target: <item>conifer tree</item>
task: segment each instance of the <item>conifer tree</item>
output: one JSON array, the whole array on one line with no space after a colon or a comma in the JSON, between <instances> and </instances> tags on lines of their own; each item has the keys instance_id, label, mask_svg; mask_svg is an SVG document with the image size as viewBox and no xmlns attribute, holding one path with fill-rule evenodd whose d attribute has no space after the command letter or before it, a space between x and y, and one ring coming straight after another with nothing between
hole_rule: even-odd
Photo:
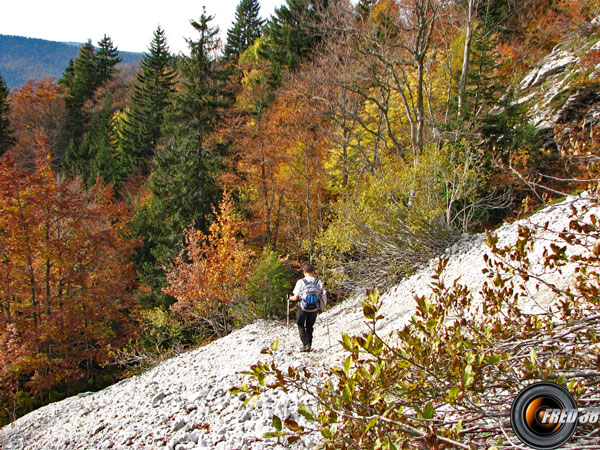
<instances>
[{"instance_id":1,"label":"conifer tree","mask_svg":"<svg viewBox=\"0 0 600 450\"><path fill-rule=\"evenodd\" d=\"M115 66L123 60L119 55L118 49L115 47L110 37L104 35L103 39L98 42L98 50L96 53L96 60L98 83L99 85L113 78L116 68Z\"/></svg>"},{"instance_id":2,"label":"conifer tree","mask_svg":"<svg viewBox=\"0 0 600 450\"><path fill-rule=\"evenodd\" d=\"M96 87L97 79L95 59L95 48L89 39L79 50L77 58L71 61L65 70L60 82L65 89L66 93L65 99L66 113L65 123L61 138L62 146L71 150L77 148L85 131L87 119L83 113L82 108L86 100L91 98Z\"/></svg>"},{"instance_id":3,"label":"conifer tree","mask_svg":"<svg viewBox=\"0 0 600 450\"><path fill-rule=\"evenodd\" d=\"M63 72L62 76L58 83L61 86L66 90L69 90L73 82L75 69L74 68L74 60L72 57L68 62L67 66Z\"/></svg>"},{"instance_id":4,"label":"conifer tree","mask_svg":"<svg viewBox=\"0 0 600 450\"><path fill-rule=\"evenodd\" d=\"M319 29L320 16L325 11L329 4L329 0L286 0L286 4L277 9L265 27L265 41L263 46L260 50L261 56L268 58L271 63L271 84L275 87L281 83L281 76L283 69L288 68L294 70L311 55L317 45L323 38L322 33Z\"/></svg>"},{"instance_id":5,"label":"conifer tree","mask_svg":"<svg viewBox=\"0 0 600 450\"><path fill-rule=\"evenodd\" d=\"M94 118L91 126L82 143L82 153L89 155L89 167L85 169L86 176L84 179L90 187L95 184L97 176L102 178L103 182L117 185L124 180L120 165L118 160L117 145L118 140L113 123L113 112L112 97L110 93L106 96L104 105L98 116Z\"/></svg>"},{"instance_id":6,"label":"conifer tree","mask_svg":"<svg viewBox=\"0 0 600 450\"><path fill-rule=\"evenodd\" d=\"M191 225L205 233L208 228L208 220L214 204L218 201L219 191L215 182L220 162L220 153L209 145L207 138L217 125L224 111L232 102L232 97L225 88L229 71L220 67L217 60L218 40L218 30L209 24L213 18L203 13L199 21L191 21L192 25L200 35L198 40L188 40L191 56L182 58L179 69L182 80L182 89L175 97L173 103L166 109L163 130L167 143L165 147L156 151L154 157L154 170L149 182L149 189L152 194L151 199L138 210L133 224L138 236L143 236L143 245L136 258L141 282L152 287L152 291L144 297L149 304L166 306L174 300L161 290L166 287L163 267L168 267L183 244L184 229Z\"/></svg>"},{"instance_id":7,"label":"conifer tree","mask_svg":"<svg viewBox=\"0 0 600 450\"><path fill-rule=\"evenodd\" d=\"M99 44L98 51L89 39L80 49L77 58L69 63L60 82L65 90L66 119L60 142L61 146L66 149L63 164L63 170L70 176L81 176L86 180L88 176L89 163L96 155L89 153L91 146L83 141L94 119L84 112L83 108L86 101L92 100L97 89L112 80L116 70L116 66L121 60L110 38L106 34Z\"/></svg>"},{"instance_id":8,"label":"conifer tree","mask_svg":"<svg viewBox=\"0 0 600 450\"><path fill-rule=\"evenodd\" d=\"M140 64L140 70L136 77L131 96L132 107L125 120L122 146L124 155L131 161L128 171L131 172L135 166L141 166L142 174L147 174L148 162L152 156L160 137L165 108L170 104L170 96L174 90L175 79L177 72L174 66L173 58L170 54L164 31L160 26L155 30L153 39L150 44L149 53L144 55Z\"/></svg>"},{"instance_id":9,"label":"conifer tree","mask_svg":"<svg viewBox=\"0 0 600 450\"><path fill-rule=\"evenodd\" d=\"M96 87L98 81L96 60L95 55L96 50L90 39L80 49L77 57L74 62L73 71L73 81L71 87L71 92L73 99L82 102L86 99L91 98Z\"/></svg>"},{"instance_id":10,"label":"conifer tree","mask_svg":"<svg viewBox=\"0 0 600 450\"><path fill-rule=\"evenodd\" d=\"M13 145L14 141L9 129L9 123L8 116L10 108L8 100L8 96L9 92L4 79L0 74L0 156L10 147Z\"/></svg>"},{"instance_id":11,"label":"conifer tree","mask_svg":"<svg viewBox=\"0 0 600 450\"><path fill-rule=\"evenodd\" d=\"M236 9L235 22L232 28L227 31L227 43L225 47L224 54L225 60L236 60L261 34L261 30L265 20L259 18L260 5L258 0L241 0Z\"/></svg>"},{"instance_id":12,"label":"conifer tree","mask_svg":"<svg viewBox=\"0 0 600 450\"><path fill-rule=\"evenodd\" d=\"M168 109L167 132L174 136L176 146L197 147L202 147L206 137L220 120L224 109L233 102L233 95L227 88L227 82L232 70L220 66L218 60L218 51L220 44L218 37L219 31L217 27L212 27L211 22L214 18L204 12L199 21L191 21L191 24L201 37L196 41L187 39L190 50L190 57L182 57L179 69L182 80L182 92L175 97L174 104Z\"/></svg>"}]
</instances>

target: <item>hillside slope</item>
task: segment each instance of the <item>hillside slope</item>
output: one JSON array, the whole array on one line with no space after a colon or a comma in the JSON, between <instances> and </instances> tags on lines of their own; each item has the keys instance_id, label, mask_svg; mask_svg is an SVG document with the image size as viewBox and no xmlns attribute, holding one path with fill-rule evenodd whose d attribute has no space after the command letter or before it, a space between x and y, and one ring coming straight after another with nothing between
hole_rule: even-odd
<instances>
[{"instance_id":1,"label":"hillside slope","mask_svg":"<svg viewBox=\"0 0 600 450\"><path fill-rule=\"evenodd\" d=\"M5 80L9 89L22 87L29 79L39 80L46 77L53 77L58 80L61 76L70 59L76 57L78 53L78 45L32 38L16 36L0 35L0 73ZM140 60L143 54L119 51L119 56L124 59L121 64L136 65Z\"/></svg>"},{"instance_id":2,"label":"hillside slope","mask_svg":"<svg viewBox=\"0 0 600 450\"><path fill-rule=\"evenodd\" d=\"M283 368L288 366L305 367L316 373L341 361L344 352L338 342L341 333L358 334L367 330L362 317L359 297L332 308L318 317L313 353L298 353L299 341L295 327L276 322L259 321L210 344L167 361L141 375L130 378L99 392L83 394L45 407L33 412L0 430L0 448L5 450L30 449L84 449L125 448L148 449L162 448L189 449L256 449L287 448L272 440L261 440L263 433L271 430L270 424L273 413L283 417L296 414L298 402L312 403L311 398L305 394L275 391L263 396L255 407L242 407L242 398L227 394L229 388L240 383L244 376L239 373L264 356L259 352L279 337L280 349L276 355L278 365ZM385 316L379 332L386 335L398 329L409 320L413 307L413 294L426 294L435 261L428 265L384 295L382 312ZM445 253L449 260L445 276L449 283L458 277L475 293L486 280L480 269L484 266L483 256L488 251L483 234L464 237ZM505 225L497 231L500 245L516 241L518 226L525 223L541 227L548 222L548 230L539 232L533 254L539 257L555 233L569 225L569 205L587 200L578 198L569 198L562 203L548 207L527 220ZM531 307L552 302L552 294L542 289L535 297L526 300ZM309 436L296 444L295 448L312 448L318 438ZM560 285L569 281L567 277L550 280ZM599 216L600 207L592 211Z\"/></svg>"}]
</instances>

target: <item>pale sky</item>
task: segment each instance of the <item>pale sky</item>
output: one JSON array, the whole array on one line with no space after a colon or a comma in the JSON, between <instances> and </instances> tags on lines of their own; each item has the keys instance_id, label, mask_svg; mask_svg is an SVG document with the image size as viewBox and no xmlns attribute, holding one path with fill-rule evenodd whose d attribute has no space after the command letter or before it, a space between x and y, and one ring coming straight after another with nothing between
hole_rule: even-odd
<instances>
[{"instance_id":1,"label":"pale sky","mask_svg":"<svg viewBox=\"0 0 600 450\"><path fill-rule=\"evenodd\" d=\"M207 13L215 16L212 23L220 28L220 35L225 43L227 31L235 17L235 9L240 0L105 0L94 2L75 0L10 0L3 3L0 15L0 34L21 36L68 42L85 42L90 38L94 46L106 34L111 37L114 44L122 51L146 52L158 24L165 30L169 47L172 53L187 52L186 38L198 38L197 33L190 24L190 20L198 20L202 13L202 5L206 6ZM266 19L272 14L275 8L284 4L286 0L259 0L261 16Z\"/></svg>"}]
</instances>

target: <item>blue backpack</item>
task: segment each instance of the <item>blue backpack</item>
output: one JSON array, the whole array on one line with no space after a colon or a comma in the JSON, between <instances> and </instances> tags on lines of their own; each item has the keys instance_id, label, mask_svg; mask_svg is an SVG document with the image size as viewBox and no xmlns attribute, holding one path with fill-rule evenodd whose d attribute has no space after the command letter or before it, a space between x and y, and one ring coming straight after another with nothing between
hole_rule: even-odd
<instances>
[{"instance_id":1,"label":"blue backpack","mask_svg":"<svg viewBox=\"0 0 600 450\"><path fill-rule=\"evenodd\" d=\"M321 289L319 286L319 280L315 278L314 281L309 281L305 278L301 280L304 282L304 288L302 292L302 302L301 307L303 310L310 311L317 310L319 307L319 297L321 293Z\"/></svg>"}]
</instances>

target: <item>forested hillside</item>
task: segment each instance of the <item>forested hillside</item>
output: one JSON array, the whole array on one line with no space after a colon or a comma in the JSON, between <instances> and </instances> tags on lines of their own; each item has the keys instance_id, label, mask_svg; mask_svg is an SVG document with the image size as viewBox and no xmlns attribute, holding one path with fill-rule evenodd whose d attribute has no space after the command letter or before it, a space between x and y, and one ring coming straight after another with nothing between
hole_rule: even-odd
<instances>
[{"instance_id":1,"label":"forested hillside","mask_svg":"<svg viewBox=\"0 0 600 450\"><path fill-rule=\"evenodd\" d=\"M285 297L301 263L314 263L334 302L376 286L385 291L468 233L491 229L565 195L590 188L597 182L600 58L600 8L594 0L467 0L359 0L289 0L266 21L260 20L260 0L240 0L226 43L220 43L212 18L203 11L190 11L189 56L171 54L164 30L158 26L133 78L121 64L122 55L109 37L82 45L57 78L32 81L9 93L3 80L0 86L0 374L0 418L5 423L45 403L84 390L94 390L185 349L221 336L258 318L283 317Z\"/></svg>"},{"instance_id":2,"label":"forested hillside","mask_svg":"<svg viewBox=\"0 0 600 450\"><path fill-rule=\"evenodd\" d=\"M40 39L6 35L0 35L0 73L4 79L9 89L23 87L29 79L38 81L44 78L60 78L69 60L77 56L79 46L75 44L51 41ZM141 58L142 54L129 52L120 52L124 65L136 66Z\"/></svg>"}]
</instances>

